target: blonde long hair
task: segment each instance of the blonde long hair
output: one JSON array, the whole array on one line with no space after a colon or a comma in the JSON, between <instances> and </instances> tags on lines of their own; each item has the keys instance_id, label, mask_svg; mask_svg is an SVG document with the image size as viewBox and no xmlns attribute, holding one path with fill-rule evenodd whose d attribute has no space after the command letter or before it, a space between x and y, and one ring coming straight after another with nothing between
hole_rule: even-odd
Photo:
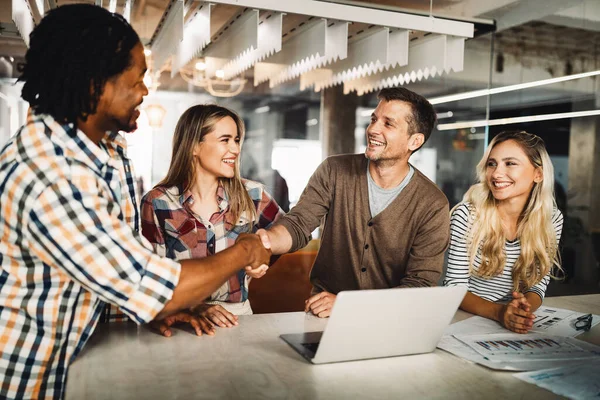
<instances>
[{"instance_id":1,"label":"blonde long hair","mask_svg":"<svg viewBox=\"0 0 600 400\"><path fill-rule=\"evenodd\" d=\"M197 171L195 167L193 151L197 144L201 143L206 135L213 131L217 122L226 117L232 118L236 125L241 147L245 133L244 123L236 113L226 108L216 105L195 105L186 110L179 119L175 129L171 161L167 176L155 186L168 187L178 186L182 187L184 192L190 189L195 181ZM257 218L254 204L241 179L240 172L240 156L235 161L234 178L222 178L218 179L227 194L233 221L238 221L243 212L249 212L249 221L253 221Z\"/></svg>"},{"instance_id":2,"label":"blonde long hair","mask_svg":"<svg viewBox=\"0 0 600 400\"><path fill-rule=\"evenodd\" d=\"M506 259L504 248L506 239L497 209L497 201L493 196L486 180L487 161L493 148L498 144L510 140L515 141L523 150L534 167L541 170L543 178L541 182L535 183L525 206L518 220L517 235L520 241L521 252L512 270L513 290L520 290L522 285L529 289L543 279L555 266L560 269L558 246L555 230L552 223L552 216L556 205L554 195L554 169L541 137L522 131L506 131L499 134L491 141L477 167L478 183L472 186L463 197L463 202L470 202L475 211L471 213L472 225L467 235L467 245L471 272L480 277L488 279L502 274ZM481 264L477 272L473 269L475 257L479 251Z\"/></svg>"}]
</instances>

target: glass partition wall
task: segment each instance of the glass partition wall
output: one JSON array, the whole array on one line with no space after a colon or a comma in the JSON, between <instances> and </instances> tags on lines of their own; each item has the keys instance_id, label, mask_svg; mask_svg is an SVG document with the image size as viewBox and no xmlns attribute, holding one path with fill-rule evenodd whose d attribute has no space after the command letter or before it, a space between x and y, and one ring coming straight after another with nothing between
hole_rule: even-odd
<instances>
[{"instance_id":1,"label":"glass partition wall","mask_svg":"<svg viewBox=\"0 0 600 400\"><path fill-rule=\"evenodd\" d=\"M563 238L563 263L566 274L565 282L574 283L573 289L564 289L564 283L553 284L557 294L598 291L598 265L593 233L600 231L598 212L600 157L600 129L598 117L598 85L593 66L582 62L576 65L535 63L528 61L527 54L515 55L504 42L490 33L465 41L464 69L409 83L405 86L433 102L438 115L438 125L423 149L415 154L411 162L433 180L447 196L451 207L458 203L475 178L475 168L489 140L500 131L510 129L527 130L544 138L554 165L558 204L566 217ZM188 83L163 79L158 89L147 96L137 132L126 135L142 191L147 191L166 175L172 152L171 139L179 116L190 106L201 103L216 103L231 108L240 114L247 126L242 156L242 176L263 182L285 210L293 207L314 170L328 154L323 145L323 92L301 91L296 80L270 89L267 83L246 89L235 97L217 98ZM25 121L27 104L19 99L20 87L13 78L0 81L0 145L7 141ZM336 132L344 137L353 137L356 152L363 152L366 144L365 131L371 112L377 104L376 93L360 95L349 107L355 108L355 132ZM571 76L562 82L548 80ZM538 82L520 87L515 85ZM576 75L591 72L590 76Z\"/></svg>"}]
</instances>

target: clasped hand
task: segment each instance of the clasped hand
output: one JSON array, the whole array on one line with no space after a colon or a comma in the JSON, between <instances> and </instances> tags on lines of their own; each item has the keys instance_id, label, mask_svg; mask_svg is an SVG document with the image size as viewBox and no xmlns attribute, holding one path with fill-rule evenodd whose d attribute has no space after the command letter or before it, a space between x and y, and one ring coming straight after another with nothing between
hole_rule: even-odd
<instances>
[{"instance_id":1,"label":"clasped hand","mask_svg":"<svg viewBox=\"0 0 600 400\"><path fill-rule=\"evenodd\" d=\"M517 292L512 293L513 298L510 302L504 305L500 310L499 321L504 327L514 332L523 334L532 329L535 316L534 314L530 312L531 308L530 304L526 297L521 293Z\"/></svg>"},{"instance_id":2,"label":"clasped hand","mask_svg":"<svg viewBox=\"0 0 600 400\"><path fill-rule=\"evenodd\" d=\"M262 238L255 234L241 233L236 240L236 245L241 245L247 249L249 258L248 266L245 267L245 271L249 276L259 278L263 276L268 269L268 265L270 260L271 254L270 246L265 246L264 240L261 241Z\"/></svg>"},{"instance_id":3,"label":"clasped hand","mask_svg":"<svg viewBox=\"0 0 600 400\"><path fill-rule=\"evenodd\" d=\"M183 310L175 313L163 319L150 322L150 328L169 338L172 334L171 326L176 325L190 325L199 337L204 333L208 335L215 335L215 326L224 327L229 327L238 325L238 317L229 312L219 305L202 304L190 310ZM246 251L248 258L249 265L245 268L247 274L254 278L260 278L266 273L271 255L271 249L264 246L259 236L254 234L249 234L241 233L236 240L236 246L243 247Z\"/></svg>"}]
</instances>

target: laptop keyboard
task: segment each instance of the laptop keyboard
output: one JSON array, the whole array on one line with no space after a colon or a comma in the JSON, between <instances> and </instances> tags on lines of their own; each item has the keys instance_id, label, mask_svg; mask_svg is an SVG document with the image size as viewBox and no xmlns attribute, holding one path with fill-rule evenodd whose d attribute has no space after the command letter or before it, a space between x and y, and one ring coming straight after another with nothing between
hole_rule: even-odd
<instances>
[{"instance_id":1,"label":"laptop keyboard","mask_svg":"<svg viewBox=\"0 0 600 400\"><path fill-rule=\"evenodd\" d=\"M319 343L302 343L302 346L309 350L310 351L315 355L319 346Z\"/></svg>"}]
</instances>

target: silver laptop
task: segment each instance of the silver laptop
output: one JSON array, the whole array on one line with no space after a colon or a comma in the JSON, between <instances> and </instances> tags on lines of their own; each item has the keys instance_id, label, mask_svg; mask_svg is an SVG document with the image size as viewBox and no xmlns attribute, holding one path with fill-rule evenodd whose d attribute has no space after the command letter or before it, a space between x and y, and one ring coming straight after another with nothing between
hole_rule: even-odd
<instances>
[{"instance_id":1,"label":"silver laptop","mask_svg":"<svg viewBox=\"0 0 600 400\"><path fill-rule=\"evenodd\" d=\"M338 294L327 325L323 332L308 332L296 334L283 334L279 336L309 361L316 364L396 356L432 352L441 338L445 329L451 321L467 291L466 285L448 287L414 288L345 291Z\"/></svg>"}]
</instances>

